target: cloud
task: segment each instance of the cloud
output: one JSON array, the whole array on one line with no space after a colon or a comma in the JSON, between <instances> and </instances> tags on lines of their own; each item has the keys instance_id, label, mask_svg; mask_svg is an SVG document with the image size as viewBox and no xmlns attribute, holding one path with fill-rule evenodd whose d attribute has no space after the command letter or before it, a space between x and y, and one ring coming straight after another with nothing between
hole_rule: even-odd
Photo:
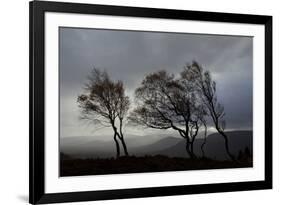
<instances>
[{"instance_id":1,"label":"cloud","mask_svg":"<svg viewBox=\"0 0 281 205\"><path fill-rule=\"evenodd\" d=\"M213 77L217 82L219 98L225 107L227 123L227 128L231 129L248 128L252 128L252 100L253 84L252 86L253 66L252 60L253 52L253 43L251 37L211 35L166 33L152 32L120 31L70 28L60 28L60 81L61 123L61 130L64 136L76 135L80 133L84 135L90 135L90 129L84 127L78 122L79 114L77 107L76 100L77 96L81 91L87 75L94 66L106 70L114 80L123 80L127 92L132 98L134 90L139 84L145 74L162 69L164 69L175 74L180 72L185 63L196 60L212 73Z\"/></svg>"}]
</instances>

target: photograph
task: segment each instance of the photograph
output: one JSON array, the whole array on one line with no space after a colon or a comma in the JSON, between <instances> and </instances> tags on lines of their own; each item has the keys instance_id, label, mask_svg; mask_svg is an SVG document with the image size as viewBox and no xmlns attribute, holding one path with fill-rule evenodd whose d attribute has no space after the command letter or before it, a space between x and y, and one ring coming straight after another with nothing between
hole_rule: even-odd
<instances>
[{"instance_id":1,"label":"photograph","mask_svg":"<svg viewBox=\"0 0 281 205\"><path fill-rule=\"evenodd\" d=\"M249 36L149 31L101 29L91 28L59 27L59 154L59 177L91 175L120 174L151 172L249 168L253 167L253 99L253 37Z\"/></svg>"},{"instance_id":2,"label":"photograph","mask_svg":"<svg viewBox=\"0 0 281 205\"><path fill-rule=\"evenodd\" d=\"M91 201L213 193L273 189L272 116L272 15L254 14L250 12L233 13L223 9L219 12L210 9L192 10L182 7L171 9L158 6L152 7L148 5L144 7L65 2L31 1L29 5L29 175L29 203L36 204Z\"/></svg>"}]
</instances>

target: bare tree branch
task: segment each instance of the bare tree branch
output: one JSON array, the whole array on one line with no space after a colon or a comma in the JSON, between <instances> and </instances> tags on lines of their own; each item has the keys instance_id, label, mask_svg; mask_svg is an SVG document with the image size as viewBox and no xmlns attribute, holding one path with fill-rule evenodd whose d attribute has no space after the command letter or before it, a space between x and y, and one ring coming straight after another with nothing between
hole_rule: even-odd
<instances>
[{"instance_id":1,"label":"bare tree branch","mask_svg":"<svg viewBox=\"0 0 281 205\"><path fill-rule=\"evenodd\" d=\"M78 96L77 100L81 113L80 119L92 122L101 125L105 127L111 126L114 132L113 137L116 145L117 157L121 156L120 155L120 151L119 144L117 138L118 137L122 144L124 151L125 155L128 155L127 147L124 139L123 130L123 121L126 117L130 104L129 97L126 96L123 84L121 81L114 82L110 78L106 71L101 71L98 69L94 68L91 72L87 79L88 79L87 83L84 86L84 93ZM119 122L119 129L117 129L116 124L117 119Z\"/></svg>"}]
</instances>

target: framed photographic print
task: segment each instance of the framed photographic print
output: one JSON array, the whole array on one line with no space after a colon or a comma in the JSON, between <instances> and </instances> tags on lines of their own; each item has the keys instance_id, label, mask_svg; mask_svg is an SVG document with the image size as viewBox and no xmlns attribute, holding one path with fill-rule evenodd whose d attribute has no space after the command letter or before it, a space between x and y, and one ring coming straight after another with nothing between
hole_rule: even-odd
<instances>
[{"instance_id":1,"label":"framed photographic print","mask_svg":"<svg viewBox=\"0 0 281 205\"><path fill-rule=\"evenodd\" d=\"M233 191L265 189L272 189L272 17L268 16L175 10L68 3L32 1L30 5L30 204L99 200Z\"/></svg>"}]
</instances>

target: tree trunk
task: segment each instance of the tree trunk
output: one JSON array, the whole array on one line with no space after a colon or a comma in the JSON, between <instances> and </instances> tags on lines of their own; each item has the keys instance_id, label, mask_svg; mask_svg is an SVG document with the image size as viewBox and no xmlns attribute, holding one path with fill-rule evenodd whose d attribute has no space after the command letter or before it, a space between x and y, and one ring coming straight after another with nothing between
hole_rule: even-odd
<instances>
[{"instance_id":1,"label":"tree trunk","mask_svg":"<svg viewBox=\"0 0 281 205\"><path fill-rule=\"evenodd\" d=\"M120 123L119 127L120 125L119 130L120 134L118 134L118 136L121 141L123 148L125 156L126 156L130 155L128 153L126 144L124 138L122 130L123 122L122 118L121 120L120 118Z\"/></svg>"},{"instance_id":2,"label":"tree trunk","mask_svg":"<svg viewBox=\"0 0 281 205\"><path fill-rule=\"evenodd\" d=\"M127 147L125 141L123 137L120 138L122 144L125 156L128 156L129 155L127 149Z\"/></svg>"},{"instance_id":3,"label":"tree trunk","mask_svg":"<svg viewBox=\"0 0 281 205\"><path fill-rule=\"evenodd\" d=\"M220 135L221 134L222 135L225 141L225 147L227 154L232 161L235 161L235 159L234 155L232 155L229 149L229 144L227 135L221 130L217 127L216 128Z\"/></svg>"},{"instance_id":4,"label":"tree trunk","mask_svg":"<svg viewBox=\"0 0 281 205\"><path fill-rule=\"evenodd\" d=\"M205 123L204 124L205 131L204 134L204 140L202 144L201 145L202 158L205 158L205 154L204 147L206 143L207 135L207 127Z\"/></svg>"},{"instance_id":5,"label":"tree trunk","mask_svg":"<svg viewBox=\"0 0 281 205\"><path fill-rule=\"evenodd\" d=\"M199 127L197 126L196 125L196 130L194 134L193 135L193 131L190 135L191 135L190 148L191 146L191 152L193 156L193 158L197 158L196 154L194 152L194 144L196 136L197 136Z\"/></svg>"},{"instance_id":6,"label":"tree trunk","mask_svg":"<svg viewBox=\"0 0 281 205\"><path fill-rule=\"evenodd\" d=\"M115 142L116 148L116 157L119 158L120 156L120 148L119 143L117 137L119 135L116 126L115 128L115 124L114 120L111 120L111 124L114 132L114 137L113 137Z\"/></svg>"},{"instance_id":7,"label":"tree trunk","mask_svg":"<svg viewBox=\"0 0 281 205\"><path fill-rule=\"evenodd\" d=\"M120 140L121 141L125 156L128 156L129 155L127 149L127 148L123 135L120 135L118 132L117 135Z\"/></svg>"},{"instance_id":8,"label":"tree trunk","mask_svg":"<svg viewBox=\"0 0 281 205\"><path fill-rule=\"evenodd\" d=\"M120 156L120 147L116 136L118 135L115 133L114 134L114 139L116 147L116 157L119 158Z\"/></svg>"},{"instance_id":9,"label":"tree trunk","mask_svg":"<svg viewBox=\"0 0 281 205\"><path fill-rule=\"evenodd\" d=\"M205 153L204 149L205 141L204 141L201 146L202 158L205 158Z\"/></svg>"},{"instance_id":10,"label":"tree trunk","mask_svg":"<svg viewBox=\"0 0 281 205\"><path fill-rule=\"evenodd\" d=\"M186 139L186 150L188 154L191 159L195 158L193 153L191 152L190 147L190 143L188 139Z\"/></svg>"},{"instance_id":11,"label":"tree trunk","mask_svg":"<svg viewBox=\"0 0 281 205\"><path fill-rule=\"evenodd\" d=\"M196 154L194 152L194 142L193 140L190 144L190 152L192 156L192 158L197 158Z\"/></svg>"}]
</instances>

